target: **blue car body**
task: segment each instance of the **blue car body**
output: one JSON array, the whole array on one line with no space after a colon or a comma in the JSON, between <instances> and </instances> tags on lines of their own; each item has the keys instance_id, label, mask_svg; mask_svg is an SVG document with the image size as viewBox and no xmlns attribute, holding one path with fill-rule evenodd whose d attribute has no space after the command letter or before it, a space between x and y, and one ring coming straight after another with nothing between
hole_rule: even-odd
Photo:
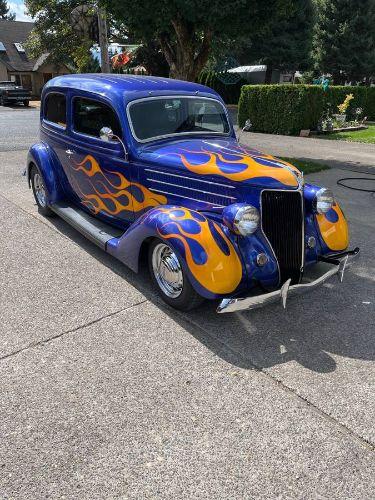
<instances>
[{"instance_id":1,"label":"blue car body","mask_svg":"<svg viewBox=\"0 0 375 500\"><path fill-rule=\"evenodd\" d=\"M220 134L184 134L179 137L161 137L151 141L140 141L136 137L129 121L128 106L132 103L144 99L179 96L198 96L224 103L215 91L199 84L159 78L118 75L71 75L56 78L47 83L43 90L41 112L40 142L30 148L27 163L28 177L33 164L40 170L48 195L48 202L51 207L64 204L78 208L92 217L114 228L114 232L103 243L102 248L137 272L142 247L155 238L167 241L177 254L194 288L202 297L214 299L245 294L259 286L265 291L279 288L283 281L280 263L263 223L265 203L270 207L284 196L302 212L294 215L286 212L285 229L280 223L273 229L275 241L285 232L285 238L296 234L290 226L289 217L297 216L300 242L294 241L298 255L291 256L297 283L307 268L316 264L320 258L344 251L348 245L348 227L344 216L337 202L327 214L318 214L314 208L314 198L321 187L305 184L300 172L292 165L238 144L231 122L228 132ZM76 97L88 98L110 106L118 117L127 156L120 142L108 142L74 130L72 104ZM237 234L230 225L239 207L249 205L256 207L261 214L262 222L254 234L243 236ZM50 93L66 95L66 122L54 123L46 120L44 105ZM261 253L267 257L261 266L257 258Z\"/></svg>"}]
</instances>

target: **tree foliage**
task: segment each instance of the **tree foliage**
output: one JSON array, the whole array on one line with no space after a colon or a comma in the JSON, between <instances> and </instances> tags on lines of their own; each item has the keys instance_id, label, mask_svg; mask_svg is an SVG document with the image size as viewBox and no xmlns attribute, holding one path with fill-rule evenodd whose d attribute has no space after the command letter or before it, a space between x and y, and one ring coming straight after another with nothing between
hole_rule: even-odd
<instances>
[{"instance_id":1,"label":"tree foliage","mask_svg":"<svg viewBox=\"0 0 375 500\"><path fill-rule=\"evenodd\" d=\"M255 34L264 31L272 18L282 12L288 11L293 0L234 0L105 0L108 12L118 19L122 20L137 37L141 41L157 40L168 63L170 76L187 80L194 80L206 64L215 38L234 39L242 34L250 31Z\"/></svg>"},{"instance_id":2,"label":"tree foliage","mask_svg":"<svg viewBox=\"0 0 375 500\"><path fill-rule=\"evenodd\" d=\"M315 12L313 0L292 0L290 8L287 12L281 11L274 16L272 20L268 25L267 30L264 34L253 36L250 40L250 45L247 54L251 62L255 62L267 65L266 83L271 83L272 70L274 69L294 71L307 69L311 64L311 54L314 22L315 20Z\"/></svg>"},{"instance_id":3,"label":"tree foliage","mask_svg":"<svg viewBox=\"0 0 375 500\"><path fill-rule=\"evenodd\" d=\"M340 84L346 81L360 81L375 74L375 0L316 0L318 5L318 21L316 27L314 41L314 56L317 69L322 73L332 74L335 83Z\"/></svg>"},{"instance_id":4,"label":"tree foliage","mask_svg":"<svg viewBox=\"0 0 375 500\"><path fill-rule=\"evenodd\" d=\"M10 8L9 8L7 3L6 0L0 0L0 19L8 20L12 21L16 19L16 17L15 13L10 12Z\"/></svg>"}]
</instances>

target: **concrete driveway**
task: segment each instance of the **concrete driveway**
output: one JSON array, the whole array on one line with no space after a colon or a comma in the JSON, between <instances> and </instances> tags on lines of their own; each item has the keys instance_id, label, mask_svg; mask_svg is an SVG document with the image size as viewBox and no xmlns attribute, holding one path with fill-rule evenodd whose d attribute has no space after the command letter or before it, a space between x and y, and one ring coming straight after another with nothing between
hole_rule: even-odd
<instances>
[{"instance_id":1,"label":"concrete driveway","mask_svg":"<svg viewBox=\"0 0 375 500\"><path fill-rule=\"evenodd\" d=\"M349 173L336 169L315 174L307 180L334 188L351 223L352 242L362 248L362 256L348 271L341 286L334 280L306 298L292 299L286 312L277 305L250 313L217 316L210 302L194 313L181 314L164 306L151 291L146 272L136 275L91 244L59 219L45 219L37 213L31 194L20 174L24 165L26 150L9 152L10 142L0 152L1 297L0 320L0 412L0 499L98 499L183 498L222 499L285 498L373 499L375 483L374 376L375 275L374 260L375 235L374 196L335 186L338 178ZM10 124L0 116L0 138ZM25 146L29 138L26 124Z\"/></svg>"}]
</instances>

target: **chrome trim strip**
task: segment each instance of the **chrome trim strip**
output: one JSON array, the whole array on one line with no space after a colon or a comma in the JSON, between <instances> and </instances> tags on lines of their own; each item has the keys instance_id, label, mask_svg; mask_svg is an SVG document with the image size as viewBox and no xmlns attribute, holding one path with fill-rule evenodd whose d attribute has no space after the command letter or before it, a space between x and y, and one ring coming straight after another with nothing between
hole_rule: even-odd
<instances>
[{"instance_id":1,"label":"chrome trim strip","mask_svg":"<svg viewBox=\"0 0 375 500\"><path fill-rule=\"evenodd\" d=\"M206 201L200 200L182 195L179 195L175 193L171 193L166 191L158 190L160 189L149 188L150 190L154 192L168 195L190 200L198 202L203 204L207 204L211 205L216 208L225 208L225 206L224 205L220 205Z\"/></svg>"},{"instance_id":2,"label":"chrome trim strip","mask_svg":"<svg viewBox=\"0 0 375 500\"><path fill-rule=\"evenodd\" d=\"M185 136L187 135L218 136L230 137L233 129L229 117L228 110L220 100L213 97L207 97L197 94L193 95L162 95L135 99L127 103L126 110L128 121L133 138L140 143L147 143L165 138ZM219 103L223 109L227 120L227 124L229 128L228 133L222 132L207 131L189 132L183 132L171 134L167 134L146 139L139 139L136 134L133 125L130 114L130 107L135 103L151 100L172 99L178 98L209 100Z\"/></svg>"},{"instance_id":3,"label":"chrome trim strip","mask_svg":"<svg viewBox=\"0 0 375 500\"><path fill-rule=\"evenodd\" d=\"M174 177L181 178L187 180L187 179L192 181L205 183L208 184L217 186L224 187L231 189L236 189L236 187L231 185L227 184L218 183L200 179L197 179L192 177L180 175L162 171L146 168L145 167L144 171L147 172L155 173L163 175L166 175Z\"/></svg>"},{"instance_id":4,"label":"chrome trim strip","mask_svg":"<svg viewBox=\"0 0 375 500\"><path fill-rule=\"evenodd\" d=\"M196 190L198 189L180 185L157 180L150 178L145 179L152 182L179 188L181 189L185 189L193 191L198 191ZM225 198L232 200L236 200L236 198L234 197L224 195L216 193L209 192L201 190L199 190L199 192L210 195Z\"/></svg>"},{"instance_id":5,"label":"chrome trim strip","mask_svg":"<svg viewBox=\"0 0 375 500\"><path fill-rule=\"evenodd\" d=\"M349 255L348 255L337 264L331 264L333 267L314 281L290 286L290 279L285 282L281 289L265 294L264 294L242 298L227 298L222 300L217 309L217 313L225 313L256 309L268 304L276 302L280 300L285 309L288 296L301 295L313 290L322 284L334 275L338 275L339 282L342 282Z\"/></svg>"}]
</instances>

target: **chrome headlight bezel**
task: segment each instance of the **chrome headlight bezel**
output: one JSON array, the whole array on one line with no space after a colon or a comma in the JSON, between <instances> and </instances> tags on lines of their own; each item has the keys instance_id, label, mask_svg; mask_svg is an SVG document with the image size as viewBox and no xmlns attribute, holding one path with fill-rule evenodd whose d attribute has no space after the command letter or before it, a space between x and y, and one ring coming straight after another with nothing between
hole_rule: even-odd
<instances>
[{"instance_id":1,"label":"chrome headlight bezel","mask_svg":"<svg viewBox=\"0 0 375 500\"><path fill-rule=\"evenodd\" d=\"M335 203L334 193L329 189L325 188L321 188L315 195L314 202L314 208L317 214L325 214L331 210Z\"/></svg>"},{"instance_id":2,"label":"chrome headlight bezel","mask_svg":"<svg viewBox=\"0 0 375 500\"><path fill-rule=\"evenodd\" d=\"M247 205L238 209L234 217L233 224L233 228L237 234L243 236L247 236L255 233L259 226L260 222L260 217L259 210L255 207L251 205Z\"/></svg>"}]
</instances>

